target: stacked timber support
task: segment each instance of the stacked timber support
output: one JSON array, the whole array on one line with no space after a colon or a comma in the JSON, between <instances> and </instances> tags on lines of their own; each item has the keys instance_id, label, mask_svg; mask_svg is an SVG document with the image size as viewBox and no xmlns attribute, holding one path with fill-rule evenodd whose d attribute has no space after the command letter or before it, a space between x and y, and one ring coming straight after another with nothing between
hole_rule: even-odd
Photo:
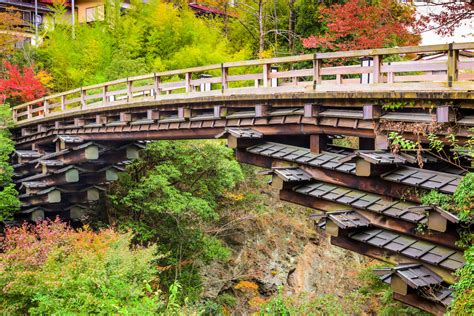
<instances>
[{"instance_id":1,"label":"stacked timber support","mask_svg":"<svg viewBox=\"0 0 474 316\"><path fill-rule=\"evenodd\" d=\"M51 95L13 108L14 133L17 150L13 156L15 171L14 181L21 193L22 208L15 218L33 220L57 216L78 221L90 204L99 201L110 181L114 181L126 161L138 158L143 142L164 139L196 139L226 137L238 160L269 169L273 186L279 190L281 199L326 212L337 212L324 219L333 244L399 265L381 273L381 278L393 285L396 299L437 314L441 313L451 298L445 289L453 280L452 271L463 264L461 250L456 247L458 220L455 216L430 205L420 205L419 193L430 189L452 195L465 171L472 170L472 157L460 151L458 162L463 169L457 169L430 154L392 154L389 136L394 135L427 145L429 133L447 146L452 133L461 144L469 141L474 127L474 76L473 43L452 44L324 53L235 62L162 72L126 78ZM429 283L415 283L405 272L431 278ZM350 65L334 66L341 57L349 61ZM422 294L436 285L434 298ZM422 234L416 229L427 225L430 234ZM389 62L391 55L404 61ZM352 146L341 146L344 141Z\"/></svg>"},{"instance_id":2,"label":"stacked timber support","mask_svg":"<svg viewBox=\"0 0 474 316\"><path fill-rule=\"evenodd\" d=\"M256 130L232 128L218 136L227 136L230 147L235 148L238 161L270 169L272 187L280 191L280 199L324 212L314 217L317 229L330 236L332 244L395 265L395 267L376 271L380 278L391 285L395 299L437 315L442 315L453 298L449 287L455 280L453 272L464 265L463 249L457 247L459 220L455 215L433 205L422 205L416 191L437 190L446 194L453 194L462 177L462 172L453 173L439 171L441 165L432 157L426 157L425 169L419 167L414 156L375 149L356 150L343 152L333 150L333 144L328 142L326 149L317 151L312 149L314 141L303 147L268 141L269 136L260 133L255 137ZM338 137L327 135L328 140ZM422 226L427 228L423 231L419 230Z\"/></svg>"},{"instance_id":3,"label":"stacked timber support","mask_svg":"<svg viewBox=\"0 0 474 316\"><path fill-rule=\"evenodd\" d=\"M65 219L80 220L90 206L100 200L106 187L109 183L118 179L118 173L125 169L120 165L126 161L138 158L138 151L142 149L143 145L136 143L109 143L85 142L81 137L73 136L58 135L53 141L53 145L42 146L42 150L17 150L14 156L17 160L14 166L14 180L20 192L21 210L16 217L17 221L24 219L32 221L47 218L53 218L58 215Z\"/></svg>"}]
</instances>

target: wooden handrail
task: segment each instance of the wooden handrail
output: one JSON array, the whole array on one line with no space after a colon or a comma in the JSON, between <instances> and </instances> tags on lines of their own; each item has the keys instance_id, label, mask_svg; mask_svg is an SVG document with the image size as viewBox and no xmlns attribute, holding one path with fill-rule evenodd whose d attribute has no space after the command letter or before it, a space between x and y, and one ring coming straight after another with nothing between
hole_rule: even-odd
<instances>
[{"instance_id":1,"label":"wooden handrail","mask_svg":"<svg viewBox=\"0 0 474 316\"><path fill-rule=\"evenodd\" d=\"M397 82L411 82L415 80L426 82L438 81L440 77L439 72L446 71L446 81L450 87L457 81L474 81L474 75L467 73L460 74L460 70L468 71L472 62L459 62L459 50L474 49L474 43L458 43L435 45L388 48L308 54L303 55L232 62L159 72L114 80L108 82L82 87L48 96L23 104L13 107L14 122L21 122L33 120L40 117L53 116L60 112L118 102L130 101L136 97L136 92L140 92L138 97L153 97L157 100L161 98L162 92L168 94L177 90L181 94L199 93L208 91L197 91L200 85L219 85L222 92L236 87L229 84L244 84L254 80L253 88L257 89L266 88L273 88L274 82L289 80L296 85L312 85L314 90L319 85L334 85L362 83L362 74L371 76L370 83L386 85L388 89ZM429 53L438 53L446 51L448 58L446 63L435 61L418 61L383 63L384 56ZM322 67L323 63L329 60L344 58L360 58L369 56L373 62L369 65L359 65ZM277 74L272 73L271 65L294 64L299 63L307 68L295 70L291 67ZM249 66L252 72L257 67L262 67L260 72L229 74L230 69L240 68ZM220 76L192 79L193 74L205 73L211 71L221 72ZM163 77L171 78L178 76L178 81L164 82ZM424 74L407 75L402 73L419 71ZM99 92L86 93L93 90L103 90ZM312 77L312 81L307 81L307 77ZM353 77L360 75L360 80ZM141 85L134 87L134 82ZM152 81L147 85L146 80ZM311 65L308 69L308 61ZM396 76L397 72L402 75ZM115 86L115 90L110 89Z\"/></svg>"}]
</instances>

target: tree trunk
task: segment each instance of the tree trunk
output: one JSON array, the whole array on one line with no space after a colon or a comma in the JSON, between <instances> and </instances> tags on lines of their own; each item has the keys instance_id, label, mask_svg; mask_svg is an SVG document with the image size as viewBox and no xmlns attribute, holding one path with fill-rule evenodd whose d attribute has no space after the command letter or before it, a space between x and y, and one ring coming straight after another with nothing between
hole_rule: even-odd
<instances>
[{"instance_id":1,"label":"tree trunk","mask_svg":"<svg viewBox=\"0 0 474 316\"><path fill-rule=\"evenodd\" d=\"M259 0L258 3L258 14L259 34L259 55L261 55L265 49L265 40L264 25L263 6L263 0Z\"/></svg>"},{"instance_id":2,"label":"tree trunk","mask_svg":"<svg viewBox=\"0 0 474 316\"><path fill-rule=\"evenodd\" d=\"M292 56L294 53L294 35L295 23L294 8L294 4L295 0L289 0L289 16L288 35L288 40L289 50Z\"/></svg>"}]
</instances>

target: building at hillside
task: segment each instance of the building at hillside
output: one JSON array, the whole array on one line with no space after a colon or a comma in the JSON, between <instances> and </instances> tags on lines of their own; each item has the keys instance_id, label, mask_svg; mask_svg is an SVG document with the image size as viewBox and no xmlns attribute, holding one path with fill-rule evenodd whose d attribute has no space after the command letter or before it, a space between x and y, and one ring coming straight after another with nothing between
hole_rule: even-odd
<instances>
[{"instance_id":1,"label":"building at hillside","mask_svg":"<svg viewBox=\"0 0 474 316\"><path fill-rule=\"evenodd\" d=\"M12 32L18 37L18 41L15 45L19 48L27 42L34 44L37 42L35 34L36 28L40 28L51 22L51 18L48 15L54 11L51 9L52 0L38 0L35 8L35 0L0 0L0 12L11 11L18 15L22 21L20 25L15 26L14 30L1 30L4 32Z\"/></svg>"}]
</instances>

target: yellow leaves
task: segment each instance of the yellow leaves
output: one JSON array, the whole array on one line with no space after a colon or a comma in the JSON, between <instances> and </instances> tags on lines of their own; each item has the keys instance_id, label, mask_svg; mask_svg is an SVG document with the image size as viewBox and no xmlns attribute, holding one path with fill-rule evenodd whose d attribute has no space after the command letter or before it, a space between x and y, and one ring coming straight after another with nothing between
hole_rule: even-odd
<instances>
[{"instance_id":1,"label":"yellow leaves","mask_svg":"<svg viewBox=\"0 0 474 316\"><path fill-rule=\"evenodd\" d=\"M261 307L263 305L267 303L267 300L259 296L256 296L252 298L248 301L249 306L255 309L257 309Z\"/></svg>"},{"instance_id":2,"label":"yellow leaves","mask_svg":"<svg viewBox=\"0 0 474 316\"><path fill-rule=\"evenodd\" d=\"M40 81L42 85L49 88L53 88L53 78L51 74L44 70L40 70L36 75L35 77Z\"/></svg>"},{"instance_id":3,"label":"yellow leaves","mask_svg":"<svg viewBox=\"0 0 474 316\"><path fill-rule=\"evenodd\" d=\"M258 285L254 282L243 280L233 287L236 289L240 289L240 290L253 292L258 290Z\"/></svg>"},{"instance_id":4,"label":"yellow leaves","mask_svg":"<svg viewBox=\"0 0 474 316\"><path fill-rule=\"evenodd\" d=\"M156 17L153 21L154 24L158 27L164 27L167 25L172 24L176 24L176 22L180 20L178 17L177 10L174 8L172 3L166 3L159 1L155 6L154 10L155 10L154 18L155 17Z\"/></svg>"},{"instance_id":5,"label":"yellow leaves","mask_svg":"<svg viewBox=\"0 0 474 316\"><path fill-rule=\"evenodd\" d=\"M224 193L224 197L227 199L234 201L240 201L244 199L245 195L241 193L237 192L230 192L228 191Z\"/></svg>"},{"instance_id":6,"label":"yellow leaves","mask_svg":"<svg viewBox=\"0 0 474 316\"><path fill-rule=\"evenodd\" d=\"M273 51L272 49L268 49L266 50L265 50L259 53L258 56L261 59L269 58L273 57Z\"/></svg>"}]
</instances>

